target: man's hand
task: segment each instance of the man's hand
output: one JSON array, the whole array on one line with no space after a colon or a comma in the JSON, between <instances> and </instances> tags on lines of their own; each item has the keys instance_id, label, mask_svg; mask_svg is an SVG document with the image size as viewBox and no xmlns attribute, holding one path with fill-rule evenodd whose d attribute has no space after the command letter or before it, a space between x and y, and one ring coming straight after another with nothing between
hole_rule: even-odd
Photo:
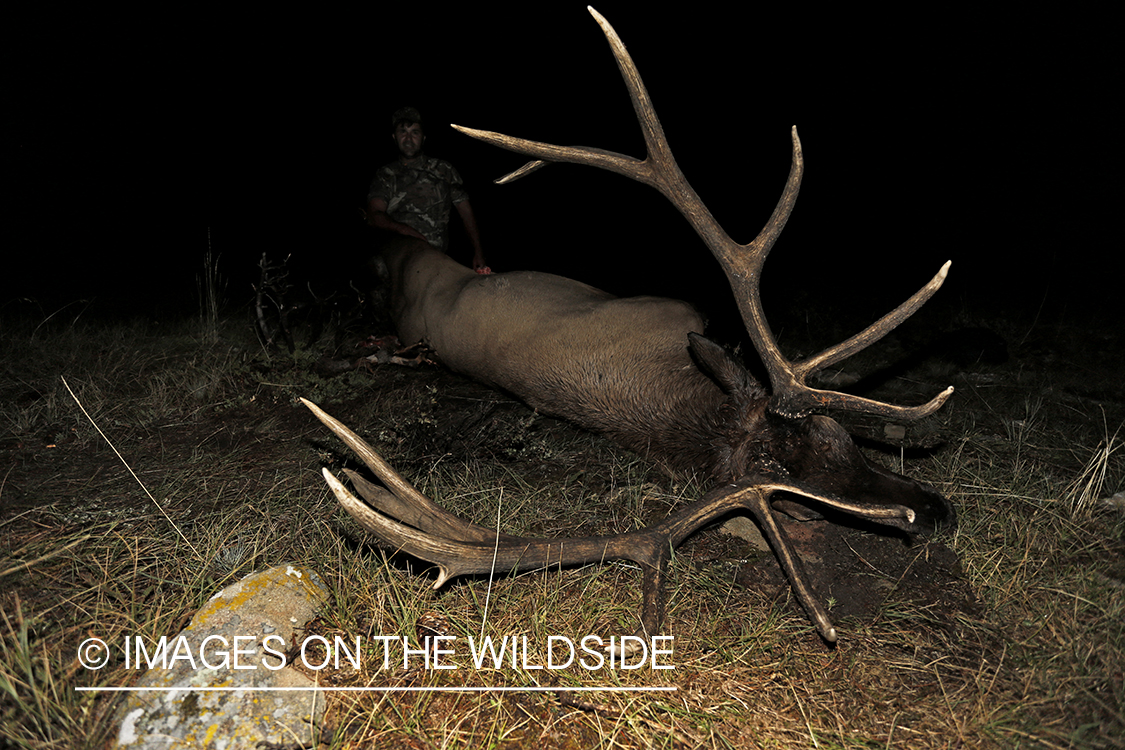
<instances>
[{"instance_id":1,"label":"man's hand","mask_svg":"<svg viewBox=\"0 0 1125 750\"><path fill-rule=\"evenodd\" d=\"M474 253L472 265L473 268L478 274L487 275L492 273L491 269L487 265L482 252L478 248Z\"/></svg>"},{"instance_id":2,"label":"man's hand","mask_svg":"<svg viewBox=\"0 0 1125 750\"><path fill-rule=\"evenodd\" d=\"M385 200L380 198L374 198L369 201L367 216L367 225L424 241L429 241L422 233L407 224L391 219L387 211L388 206Z\"/></svg>"}]
</instances>

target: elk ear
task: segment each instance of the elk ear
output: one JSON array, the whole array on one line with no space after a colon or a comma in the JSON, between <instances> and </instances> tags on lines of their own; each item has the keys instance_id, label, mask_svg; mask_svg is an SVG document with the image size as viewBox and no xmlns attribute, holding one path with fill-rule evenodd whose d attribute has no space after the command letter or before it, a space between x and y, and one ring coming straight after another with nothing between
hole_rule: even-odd
<instances>
[{"instance_id":1,"label":"elk ear","mask_svg":"<svg viewBox=\"0 0 1125 750\"><path fill-rule=\"evenodd\" d=\"M689 340L689 348L699 369L716 381L725 394L732 396L744 396L748 398L758 398L765 397L766 393L760 385L726 348L702 335L693 332L688 334Z\"/></svg>"}]
</instances>

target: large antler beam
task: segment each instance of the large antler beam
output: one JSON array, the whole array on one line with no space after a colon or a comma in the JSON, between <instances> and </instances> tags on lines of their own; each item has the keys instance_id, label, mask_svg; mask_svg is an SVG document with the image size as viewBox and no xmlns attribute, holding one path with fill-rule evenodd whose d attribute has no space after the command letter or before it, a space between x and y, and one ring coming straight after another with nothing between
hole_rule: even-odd
<instances>
[{"instance_id":1,"label":"large antler beam","mask_svg":"<svg viewBox=\"0 0 1125 750\"><path fill-rule=\"evenodd\" d=\"M825 609L812 592L804 568L769 505L775 492L789 492L882 524L907 525L914 522L914 511L900 505L862 506L819 492L764 477L749 477L718 488L657 524L621 535L555 539L514 537L464 521L432 502L405 480L358 435L303 397L301 401L335 434L390 488L390 492L348 472L359 490L375 508L355 497L329 470L322 469L326 482L347 512L368 531L390 546L439 566L435 589L459 575L504 573L627 559L638 564L644 573L643 600L640 634L657 634L663 621L662 583L670 551L700 527L732 512L748 511L758 520L796 595L825 641L834 642L838 637Z\"/></svg>"},{"instance_id":2,"label":"large antler beam","mask_svg":"<svg viewBox=\"0 0 1125 750\"><path fill-rule=\"evenodd\" d=\"M805 384L808 376L873 344L907 319L942 286L951 263L947 261L933 279L909 300L860 333L843 342L801 362L793 363L782 354L765 316L760 297L760 275L767 256L791 214L798 193L804 169L802 148L795 125L792 129L793 156L791 170L781 197L765 227L750 244L737 244L726 234L686 179L673 156L663 130L637 68L611 24L592 8L588 8L606 36L625 82L646 143L647 155L643 160L596 148L557 146L454 125L458 132L537 159L496 181L503 184L535 172L547 162L569 162L609 170L658 189L686 217L722 267L734 293L745 326L768 371L772 388L769 410L785 416L802 416L820 408L835 408L913 421L936 411L954 391L949 387L923 406L905 407L838 392L814 389Z\"/></svg>"}]
</instances>

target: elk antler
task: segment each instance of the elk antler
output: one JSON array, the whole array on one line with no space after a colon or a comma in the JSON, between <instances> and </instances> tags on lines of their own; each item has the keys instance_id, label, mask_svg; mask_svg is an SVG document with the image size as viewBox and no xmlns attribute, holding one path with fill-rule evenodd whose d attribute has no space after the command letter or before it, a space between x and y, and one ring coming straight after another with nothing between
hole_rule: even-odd
<instances>
[{"instance_id":1,"label":"elk antler","mask_svg":"<svg viewBox=\"0 0 1125 750\"><path fill-rule=\"evenodd\" d=\"M803 156L795 125L792 130L793 151L792 166L783 194L765 227L752 242L740 246L725 233L685 178L673 156L646 89L631 58L610 23L592 8L588 8L607 38L624 79L646 143L647 157L643 160L595 148L557 146L454 125L459 132L510 150L538 159L496 181L501 185L532 173L548 162L566 162L588 165L612 171L656 188L686 217L720 263L733 290L747 330L768 371L772 388L769 410L785 416L800 417L818 408L830 407L909 420L919 419L936 411L954 391L951 386L923 406L904 407L839 392L815 389L805 384L808 376L873 344L907 319L941 287L951 263L947 261L929 283L896 309L853 337L801 362L791 363L781 352L763 312L759 288L761 271L770 249L781 232L795 204L803 172Z\"/></svg>"},{"instance_id":2,"label":"elk antler","mask_svg":"<svg viewBox=\"0 0 1125 750\"><path fill-rule=\"evenodd\" d=\"M352 450L391 491L373 484L353 472L344 470L367 503L355 497L325 468L323 476L344 508L367 530L395 548L439 566L434 588L459 575L504 573L616 560L630 560L638 564L644 573L642 617L638 635L658 634L663 620L662 582L671 550L701 526L733 511L744 510L754 515L765 532L796 595L825 641L834 642L837 634L823 606L814 597L799 557L794 553L783 529L777 524L769 505L771 496L778 490L793 493L882 524L914 524L915 512L901 505L862 506L792 484L763 477L746 477L716 489L657 524L621 535L558 539L543 539L512 536L464 521L433 503L397 474L364 440L304 397L301 401Z\"/></svg>"}]
</instances>

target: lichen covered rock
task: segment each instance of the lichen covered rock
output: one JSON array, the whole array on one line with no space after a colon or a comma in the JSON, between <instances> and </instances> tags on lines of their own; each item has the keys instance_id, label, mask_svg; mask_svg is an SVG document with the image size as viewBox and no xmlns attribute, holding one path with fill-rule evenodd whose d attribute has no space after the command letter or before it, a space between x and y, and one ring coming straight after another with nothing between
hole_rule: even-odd
<instances>
[{"instance_id":1,"label":"lichen covered rock","mask_svg":"<svg viewBox=\"0 0 1125 750\"><path fill-rule=\"evenodd\" d=\"M122 708L116 747L134 750L165 750L184 748L212 748L230 750L255 747L260 743L308 743L324 710L323 696L308 678L288 665L287 652L298 643L299 632L325 601L327 589L316 574L299 566L285 565L251 575L219 592L197 612L186 630L160 644L133 644L129 657L131 664L149 668L136 684Z\"/></svg>"}]
</instances>

